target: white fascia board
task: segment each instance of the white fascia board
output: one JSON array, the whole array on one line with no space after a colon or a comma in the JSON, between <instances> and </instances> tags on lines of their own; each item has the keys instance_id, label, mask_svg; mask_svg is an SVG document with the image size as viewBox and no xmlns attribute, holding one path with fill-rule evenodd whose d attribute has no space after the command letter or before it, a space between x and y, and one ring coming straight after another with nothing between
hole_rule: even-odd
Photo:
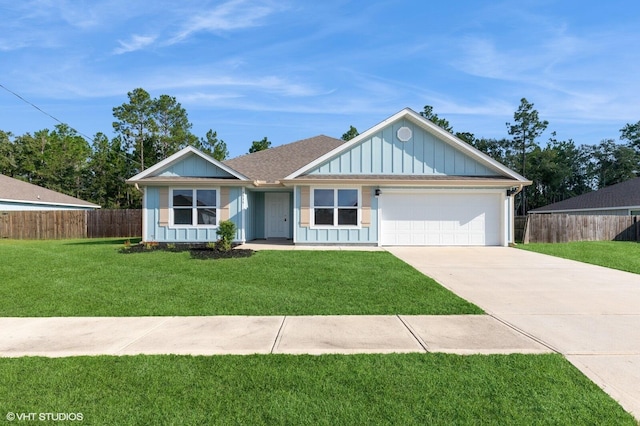
<instances>
[{"instance_id":1,"label":"white fascia board","mask_svg":"<svg viewBox=\"0 0 640 426\"><path fill-rule=\"evenodd\" d=\"M446 143L456 148L482 163L506 176L510 177L518 181L524 185L530 185L531 181L493 159L449 132L436 125L409 108L405 108L344 144L322 156L286 177L284 180L293 179L321 164L340 153L349 149L355 145L368 138L390 124L404 118L410 119L415 124L419 126L426 131L437 136Z\"/></svg>"},{"instance_id":2,"label":"white fascia board","mask_svg":"<svg viewBox=\"0 0 640 426\"><path fill-rule=\"evenodd\" d=\"M84 209L100 209L101 207L100 205L92 204L80 204L66 203L56 202L38 201L10 199L0 199L0 202L5 202L15 204L25 204L46 206L50 206L55 207L55 206L68 207L76 207Z\"/></svg>"},{"instance_id":3,"label":"white fascia board","mask_svg":"<svg viewBox=\"0 0 640 426\"><path fill-rule=\"evenodd\" d=\"M241 180L249 180L247 177L220 162L197 149L191 146L188 146L163 160L158 163L127 180L127 182L135 182L154 174L164 169L190 154L194 154L200 157L206 161L218 167L224 171Z\"/></svg>"},{"instance_id":4,"label":"white fascia board","mask_svg":"<svg viewBox=\"0 0 640 426\"><path fill-rule=\"evenodd\" d=\"M471 157L493 169L526 185L531 184L531 181L485 154L471 145L457 137L453 134L443 129L427 119L421 116L413 110L407 108L408 118L412 119L413 122L421 127L425 130L437 136L450 145L469 155Z\"/></svg>"}]
</instances>

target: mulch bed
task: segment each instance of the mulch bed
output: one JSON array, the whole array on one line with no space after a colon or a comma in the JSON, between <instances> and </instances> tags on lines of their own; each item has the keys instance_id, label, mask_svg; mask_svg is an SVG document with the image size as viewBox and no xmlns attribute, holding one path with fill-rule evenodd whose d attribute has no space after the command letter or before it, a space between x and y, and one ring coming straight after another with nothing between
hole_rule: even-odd
<instances>
[{"instance_id":1,"label":"mulch bed","mask_svg":"<svg viewBox=\"0 0 640 426\"><path fill-rule=\"evenodd\" d=\"M214 247L210 247L206 244L182 243L169 244L152 242L154 243L141 243L123 247L119 251L124 254L141 253L147 253L153 251L157 251L180 252L189 251L192 258L197 259L210 259L233 258L243 258L252 256L255 250L232 248L232 250L226 251L221 250L217 243Z\"/></svg>"}]
</instances>

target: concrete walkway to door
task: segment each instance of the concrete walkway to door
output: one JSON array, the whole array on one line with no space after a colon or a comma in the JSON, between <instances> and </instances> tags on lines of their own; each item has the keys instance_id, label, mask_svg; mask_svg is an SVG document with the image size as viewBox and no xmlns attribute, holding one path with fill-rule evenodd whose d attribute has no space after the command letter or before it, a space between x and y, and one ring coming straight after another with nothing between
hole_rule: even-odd
<instances>
[{"instance_id":1,"label":"concrete walkway to door","mask_svg":"<svg viewBox=\"0 0 640 426\"><path fill-rule=\"evenodd\" d=\"M478 305L488 313L559 352L640 420L640 275L605 268L512 248L496 247L394 247L387 250L462 297Z\"/></svg>"}]
</instances>

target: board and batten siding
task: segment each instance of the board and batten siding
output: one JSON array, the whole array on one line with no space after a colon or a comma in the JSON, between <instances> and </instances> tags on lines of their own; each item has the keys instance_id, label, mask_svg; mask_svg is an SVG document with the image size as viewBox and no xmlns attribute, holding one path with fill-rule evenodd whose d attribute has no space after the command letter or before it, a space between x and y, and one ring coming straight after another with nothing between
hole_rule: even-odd
<instances>
[{"instance_id":1,"label":"board and batten siding","mask_svg":"<svg viewBox=\"0 0 640 426\"><path fill-rule=\"evenodd\" d=\"M390 125L344 152L309 172L310 175L334 174L387 174L410 175L446 175L469 176L497 176L497 173L408 120L402 119ZM397 130L404 126L411 128L413 135L409 141L403 142L397 138Z\"/></svg>"},{"instance_id":2,"label":"board and batten siding","mask_svg":"<svg viewBox=\"0 0 640 426\"><path fill-rule=\"evenodd\" d=\"M217 228L207 227L171 227L169 223L168 206L169 189L165 187L146 187L145 191L146 203L147 208L143 212L146 222L146 235L142 238L146 241L170 242L209 242L218 240L216 232ZM242 241L242 187L223 187L218 189L220 193L220 205L218 209L219 220L224 220L223 216L228 215L228 219L236 224L236 241Z\"/></svg>"},{"instance_id":3,"label":"board and batten siding","mask_svg":"<svg viewBox=\"0 0 640 426\"><path fill-rule=\"evenodd\" d=\"M310 200L311 191L309 186L297 186L295 190L295 204L294 231L296 244L365 244L372 245L377 243L378 237L377 227L378 219L378 202L371 187L362 187L362 204L360 213L361 225L357 228L319 228L311 227L311 217L313 213Z\"/></svg>"},{"instance_id":4,"label":"board and batten siding","mask_svg":"<svg viewBox=\"0 0 640 426\"><path fill-rule=\"evenodd\" d=\"M157 176L168 177L203 177L226 178L232 178L232 175L215 165L208 162L194 154L193 154L170 166L164 170Z\"/></svg>"}]
</instances>

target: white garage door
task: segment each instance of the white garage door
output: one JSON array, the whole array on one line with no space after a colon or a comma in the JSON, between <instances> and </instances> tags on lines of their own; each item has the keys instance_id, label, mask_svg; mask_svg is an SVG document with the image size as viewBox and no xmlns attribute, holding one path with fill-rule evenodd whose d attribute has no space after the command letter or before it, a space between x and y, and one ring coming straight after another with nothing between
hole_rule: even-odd
<instances>
[{"instance_id":1,"label":"white garage door","mask_svg":"<svg viewBox=\"0 0 640 426\"><path fill-rule=\"evenodd\" d=\"M382 210L381 237L381 245L465 245L480 246L501 244L501 195L496 193L487 194L461 193L383 193L380 197L380 205Z\"/></svg>"}]
</instances>

